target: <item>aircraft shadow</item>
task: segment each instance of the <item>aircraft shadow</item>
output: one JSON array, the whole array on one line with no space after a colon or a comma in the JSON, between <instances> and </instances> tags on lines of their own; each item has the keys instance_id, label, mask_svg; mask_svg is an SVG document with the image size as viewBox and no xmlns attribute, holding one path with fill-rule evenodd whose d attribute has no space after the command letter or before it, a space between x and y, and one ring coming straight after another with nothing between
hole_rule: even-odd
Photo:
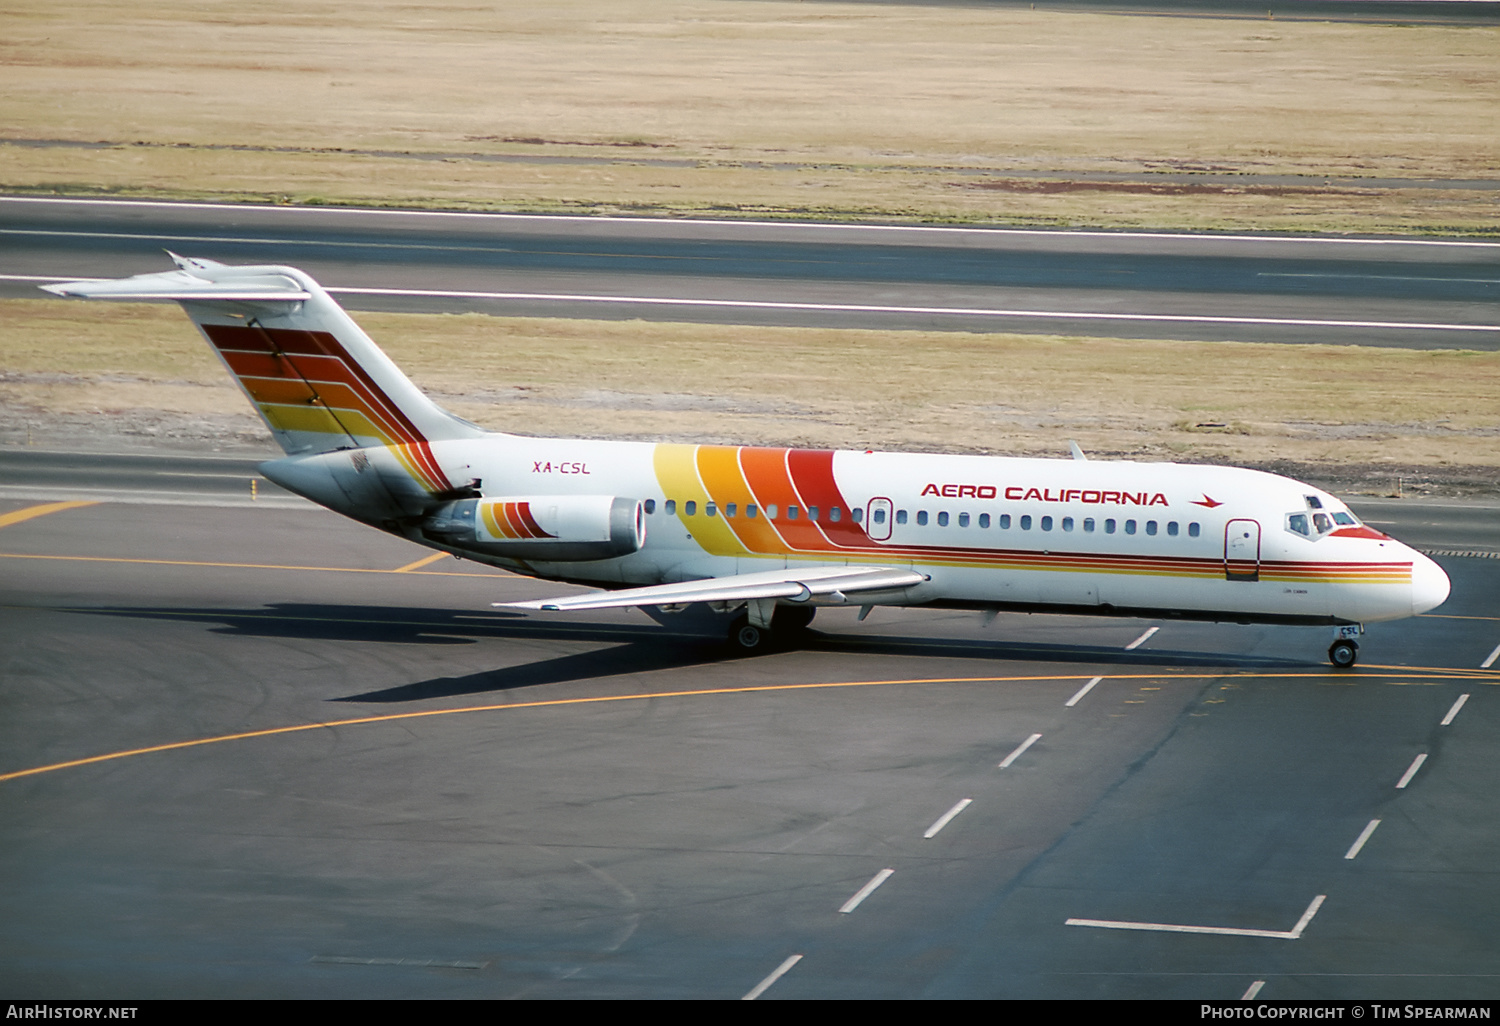
<instances>
[{"instance_id":1,"label":"aircraft shadow","mask_svg":"<svg viewBox=\"0 0 1500 1026\"><path fill-rule=\"evenodd\" d=\"M708 620L669 621L669 627L655 624L608 624L530 616L523 613L406 607L277 603L253 609L151 608L109 609L79 608L72 611L99 615L215 623L212 633L245 637L435 645L470 645L486 640L516 639L616 643L608 647L454 677L440 677L334 699L341 702L400 703L502 692L520 688L707 665L733 658ZM1201 669L1211 672L1306 669L1310 660L1155 649L1126 652L1117 647L981 639L846 635L809 630L799 639L796 649L831 653L973 660L986 663L1021 662L1135 669ZM785 651L772 650L746 659L774 658Z\"/></svg>"}]
</instances>

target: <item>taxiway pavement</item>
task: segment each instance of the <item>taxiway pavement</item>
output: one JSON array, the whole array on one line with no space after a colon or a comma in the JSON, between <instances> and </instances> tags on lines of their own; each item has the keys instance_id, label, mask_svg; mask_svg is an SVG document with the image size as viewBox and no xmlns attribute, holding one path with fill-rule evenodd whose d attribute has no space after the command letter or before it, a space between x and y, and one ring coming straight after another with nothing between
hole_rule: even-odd
<instances>
[{"instance_id":1,"label":"taxiway pavement","mask_svg":"<svg viewBox=\"0 0 1500 1026\"><path fill-rule=\"evenodd\" d=\"M985 627L979 615L929 611L821 612L806 648L732 661L709 638L659 627L635 612L510 615L488 605L557 588L429 553L312 507L105 501L40 511L35 498L0 498L0 981L11 997L744 997L776 974L758 997L1109 997L1493 999L1500 991L1500 891L1496 887L1500 618L1500 518L1473 504L1386 503L1361 509L1398 536L1477 553L1442 557L1454 594L1434 615L1370 628L1354 673L1329 668L1324 630L1008 615Z\"/></svg>"}]
</instances>

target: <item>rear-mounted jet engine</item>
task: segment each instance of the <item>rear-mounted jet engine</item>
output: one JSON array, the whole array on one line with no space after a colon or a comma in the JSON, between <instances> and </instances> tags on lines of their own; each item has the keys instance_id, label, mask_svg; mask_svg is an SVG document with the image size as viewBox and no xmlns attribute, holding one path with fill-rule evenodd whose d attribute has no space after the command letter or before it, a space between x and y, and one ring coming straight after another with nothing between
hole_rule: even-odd
<instances>
[{"instance_id":1,"label":"rear-mounted jet engine","mask_svg":"<svg viewBox=\"0 0 1500 1026\"><path fill-rule=\"evenodd\" d=\"M531 496L466 499L442 504L422 522L423 535L441 544L496 556L538 561L584 561L614 558L639 551L645 543L645 516L641 501L611 496Z\"/></svg>"}]
</instances>

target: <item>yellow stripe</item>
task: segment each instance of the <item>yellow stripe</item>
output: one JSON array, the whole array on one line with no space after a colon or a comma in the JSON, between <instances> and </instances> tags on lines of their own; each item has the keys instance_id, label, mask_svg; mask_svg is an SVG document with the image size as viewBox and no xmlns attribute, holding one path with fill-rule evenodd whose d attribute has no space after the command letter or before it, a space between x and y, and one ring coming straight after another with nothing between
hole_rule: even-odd
<instances>
[{"instance_id":1,"label":"yellow stripe","mask_svg":"<svg viewBox=\"0 0 1500 1026\"><path fill-rule=\"evenodd\" d=\"M703 550L713 555L746 555L746 550L725 523L720 510L714 518L706 515L707 504L714 500L699 477L697 462L697 446L686 444L657 444L654 449L653 460L656 477L665 495L676 498L678 504L676 516ZM685 511L687 501L695 502L697 506L694 515L688 516Z\"/></svg>"},{"instance_id":2,"label":"yellow stripe","mask_svg":"<svg viewBox=\"0 0 1500 1026\"><path fill-rule=\"evenodd\" d=\"M545 700L398 713L271 728L125 750L0 774L0 783L19 778L140 755L203 746L217 743L324 729L459 714L692 697L897 685L1058 682L1089 679L1090 674L1033 676L905 679L763 685ZM1430 675L1449 680L1451 671L1432 674L1410 673L1411 668L1383 667L1397 673L1379 674L1324 671L1316 673L1246 673L1215 675L1193 674L1138 674L1105 676L1103 680L1215 680L1296 678L1335 679L1344 683L1352 679L1397 676L1408 678Z\"/></svg>"},{"instance_id":3,"label":"yellow stripe","mask_svg":"<svg viewBox=\"0 0 1500 1026\"><path fill-rule=\"evenodd\" d=\"M98 501L61 501L34 506L11 512L0 516L0 528L53 513L69 509L95 505Z\"/></svg>"},{"instance_id":4,"label":"yellow stripe","mask_svg":"<svg viewBox=\"0 0 1500 1026\"><path fill-rule=\"evenodd\" d=\"M449 553L439 551L392 571L396 573L408 573L414 571L437 561L447 556Z\"/></svg>"}]
</instances>

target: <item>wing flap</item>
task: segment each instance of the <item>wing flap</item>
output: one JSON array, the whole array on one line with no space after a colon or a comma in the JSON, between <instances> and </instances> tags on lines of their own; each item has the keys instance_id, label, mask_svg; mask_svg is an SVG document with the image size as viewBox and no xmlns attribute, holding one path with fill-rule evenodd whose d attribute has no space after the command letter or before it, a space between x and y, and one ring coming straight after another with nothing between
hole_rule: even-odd
<instances>
[{"instance_id":1,"label":"wing flap","mask_svg":"<svg viewBox=\"0 0 1500 1026\"><path fill-rule=\"evenodd\" d=\"M821 596L901 589L925 582L928 576L915 571L877 567L837 566L814 566L698 580L614 591L595 592L549 599L492 604L500 608L564 611L712 602L731 602L783 598L802 602Z\"/></svg>"}]
</instances>

